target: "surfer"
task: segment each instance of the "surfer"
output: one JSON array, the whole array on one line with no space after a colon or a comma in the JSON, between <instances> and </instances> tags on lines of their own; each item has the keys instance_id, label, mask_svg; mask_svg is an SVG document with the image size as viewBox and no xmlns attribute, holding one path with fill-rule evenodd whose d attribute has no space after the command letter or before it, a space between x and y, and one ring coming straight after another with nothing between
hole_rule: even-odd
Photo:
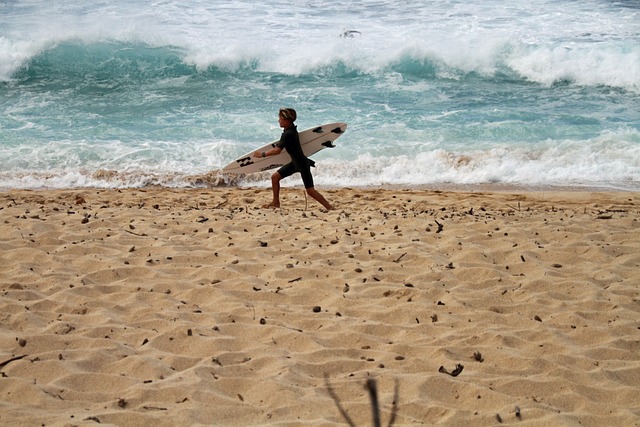
<instances>
[{"instance_id":1,"label":"surfer","mask_svg":"<svg viewBox=\"0 0 640 427\"><path fill-rule=\"evenodd\" d=\"M361 35L361 32L356 30L347 30L343 32L340 37L345 38L353 38L357 35Z\"/></svg>"},{"instance_id":2,"label":"surfer","mask_svg":"<svg viewBox=\"0 0 640 427\"><path fill-rule=\"evenodd\" d=\"M291 162L283 166L271 176L273 196L272 202L262 207L275 208L280 207L280 201L279 196L281 180L298 172L300 173L307 193L322 205L328 210L332 210L333 206L314 188L313 178L311 172L312 161L307 158L304 154L300 144L297 128L294 124L297 117L296 111L291 108L283 108L279 110L279 126L284 129L279 141L274 147L267 151L257 151L252 155L255 157L266 157L279 154L284 148L291 158Z\"/></svg>"}]
</instances>

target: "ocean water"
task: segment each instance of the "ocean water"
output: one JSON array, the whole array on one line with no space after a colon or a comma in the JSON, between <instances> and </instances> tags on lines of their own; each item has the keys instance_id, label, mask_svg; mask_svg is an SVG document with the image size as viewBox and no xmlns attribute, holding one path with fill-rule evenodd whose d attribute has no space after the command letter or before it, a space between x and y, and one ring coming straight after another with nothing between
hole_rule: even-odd
<instances>
[{"instance_id":1,"label":"ocean water","mask_svg":"<svg viewBox=\"0 0 640 427\"><path fill-rule=\"evenodd\" d=\"M640 190L640 2L633 0L431 0L287 1L145 0L47 1L0 0L0 188L37 188L241 185L268 185L268 173L241 177L224 176L218 171L240 155L279 137L277 110L285 106L297 109L299 130L332 121L346 121L350 126L333 148L316 154L314 176L318 186L485 184L528 186L564 186ZM287 185L300 185L299 177L291 177Z\"/></svg>"}]
</instances>

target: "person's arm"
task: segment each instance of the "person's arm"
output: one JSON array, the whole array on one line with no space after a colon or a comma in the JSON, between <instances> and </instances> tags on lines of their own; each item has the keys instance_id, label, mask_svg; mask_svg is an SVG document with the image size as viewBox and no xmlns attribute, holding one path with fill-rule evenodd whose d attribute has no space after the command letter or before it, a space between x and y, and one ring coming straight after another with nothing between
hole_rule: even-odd
<instances>
[{"instance_id":1,"label":"person's arm","mask_svg":"<svg viewBox=\"0 0 640 427\"><path fill-rule=\"evenodd\" d=\"M253 157L257 157L259 158L271 156L281 153L282 150L283 149L277 146L267 151L258 151L254 152Z\"/></svg>"}]
</instances>

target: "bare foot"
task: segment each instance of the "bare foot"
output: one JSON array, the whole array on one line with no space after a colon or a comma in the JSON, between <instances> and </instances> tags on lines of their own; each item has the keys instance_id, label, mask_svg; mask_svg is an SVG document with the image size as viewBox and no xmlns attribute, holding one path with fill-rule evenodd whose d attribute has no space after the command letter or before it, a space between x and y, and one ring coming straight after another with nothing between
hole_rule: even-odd
<instances>
[{"instance_id":1,"label":"bare foot","mask_svg":"<svg viewBox=\"0 0 640 427\"><path fill-rule=\"evenodd\" d=\"M280 206L273 203L263 204L262 207L264 209L276 209L280 207Z\"/></svg>"}]
</instances>

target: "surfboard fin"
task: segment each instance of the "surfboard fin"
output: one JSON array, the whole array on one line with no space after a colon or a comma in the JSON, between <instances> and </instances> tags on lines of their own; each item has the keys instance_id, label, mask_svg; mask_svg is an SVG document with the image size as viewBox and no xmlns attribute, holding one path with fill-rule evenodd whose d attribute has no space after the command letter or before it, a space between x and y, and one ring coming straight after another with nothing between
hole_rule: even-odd
<instances>
[{"instance_id":1,"label":"surfboard fin","mask_svg":"<svg viewBox=\"0 0 640 427\"><path fill-rule=\"evenodd\" d=\"M339 134L343 133L343 131L340 127L338 127L334 129L330 132Z\"/></svg>"},{"instance_id":2,"label":"surfboard fin","mask_svg":"<svg viewBox=\"0 0 640 427\"><path fill-rule=\"evenodd\" d=\"M316 133L323 133L324 131L322 127L318 127L314 129L313 132Z\"/></svg>"},{"instance_id":3,"label":"surfboard fin","mask_svg":"<svg viewBox=\"0 0 640 427\"><path fill-rule=\"evenodd\" d=\"M333 145L332 141L327 141L321 144L321 145L327 148L334 148L337 146Z\"/></svg>"}]
</instances>

